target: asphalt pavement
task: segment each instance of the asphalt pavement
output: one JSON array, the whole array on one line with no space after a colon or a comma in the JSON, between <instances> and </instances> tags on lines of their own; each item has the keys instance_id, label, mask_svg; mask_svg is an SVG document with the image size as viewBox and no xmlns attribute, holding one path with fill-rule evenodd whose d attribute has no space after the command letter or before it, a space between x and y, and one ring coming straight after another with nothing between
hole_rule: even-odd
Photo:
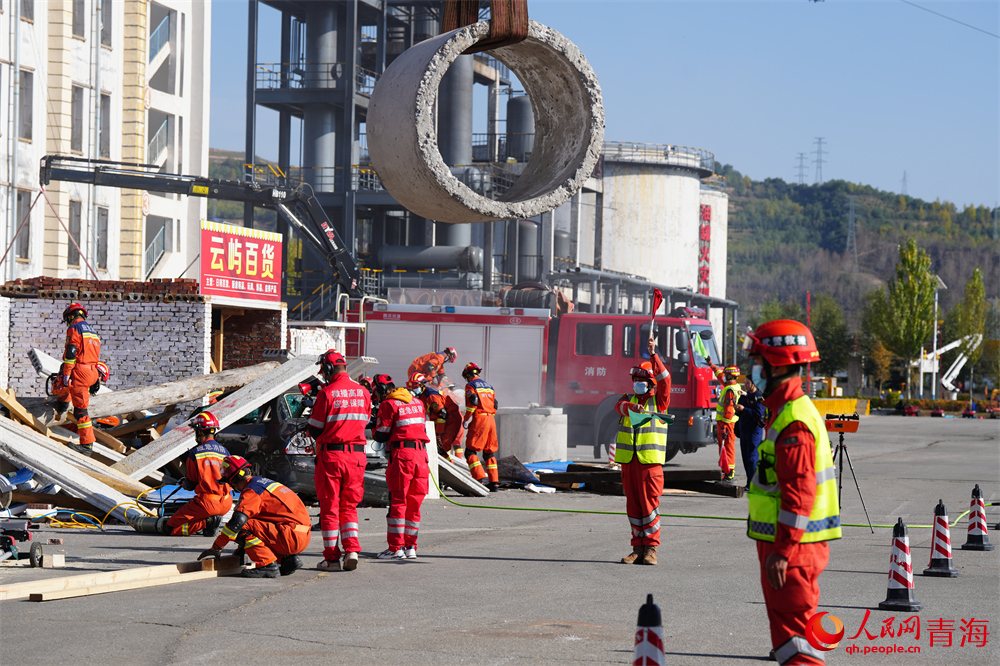
<instances>
[{"instance_id":1,"label":"asphalt pavement","mask_svg":"<svg viewBox=\"0 0 1000 666\"><path fill-rule=\"evenodd\" d=\"M745 534L746 500L694 494L665 494L661 502L663 532L657 567L618 564L630 550L627 517L569 511L624 512L624 498L574 492L541 495L507 489L483 499L430 500L425 502L417 561L379 561L371 558L385 547L385 509L360 509L361 541L365 556L355 572L322 573L312 568L322 559L318 532L303 557L309 569L272 581L232 577L52 602L0 602L0 662L7 664L282 664L377 663L394 664L631 663L637 611L649 593L662 610L666 664L763 664L771 647L754 544ZM832 543L830 564L821 578L821 609L843 621L846 636L827 658L829 664L1000 664L1000 548L991 552L962 551L967 525L964 518L951 531L957 579L921 577L930 557L931 529L912 528L909 534L920 613L894 613L877 610L885 596L892 538L889 527L845 527L843 539ZM874 524L930 525L937 500L943 498L952 521L968 508L973 485L980 484L987 502L1000 501L1000 421L875 416L862 418L859 433L847 436L848 449L869 516ZM140 535L118 525L106 531L39 529L35 538L63 537L65 545L48 547L46 552L65 551L68 567L56 571L0 566L0 583L192 560L210 543L207 538ZM842 520L848 524L868 523L850 469L844 472ZM671 461L679 468L713 468L718 456L712 447ZM1000 521L1000 507L987 506L989 527ZM592 449L576 448L571 458L587 460ZM496 510L498 506L556 511Z\"/></svg>"}]
</instances>

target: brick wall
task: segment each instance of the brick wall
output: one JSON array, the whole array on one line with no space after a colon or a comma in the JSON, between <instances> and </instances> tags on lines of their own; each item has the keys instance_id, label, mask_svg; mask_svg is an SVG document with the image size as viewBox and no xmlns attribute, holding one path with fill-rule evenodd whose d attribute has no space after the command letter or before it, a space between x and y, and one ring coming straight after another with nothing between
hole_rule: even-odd
<instances>
[{"instance_id":1,"label":"brick wall","mask_svg":"<svg viewBox=\"0 0 1000 666\"><path fill-rule=\"evenodd\" d=\"M223 348L223 370L248 366L266 361L263 355L265 349L288 348L282 339L284 310L276 311L258 311L249 311L243 315L236 315L226 318L223 328L224 343Z\"/></svg>"},{"instance_id":2,"label":"brick wall","mask_svg":"<svg viewBox=\"0 0 1000 666\"><path fill-rule=\"evenodd\" d=\"M109 388L116 390L152 385L209 372L211 304L198 302L84 301L89 314L88 319L102 340L102 359L110 366L112 374ZM3 327L8 341L8 385L19 396L44 396L44 381L35 374L27 355L29 350L35 347L57 358L62 358L66 327L60 319L67 301L33 298L1 299L9 302L9 324ZM0 302L0 318L5 309Z\"/></svg>"}]
</instances>

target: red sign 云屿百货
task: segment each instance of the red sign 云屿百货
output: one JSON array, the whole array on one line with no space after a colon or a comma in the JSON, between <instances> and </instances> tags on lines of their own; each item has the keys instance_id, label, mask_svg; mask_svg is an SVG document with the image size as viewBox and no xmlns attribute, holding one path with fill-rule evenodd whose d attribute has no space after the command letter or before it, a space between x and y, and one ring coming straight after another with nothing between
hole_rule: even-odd
<instances>
[{"instance_id":1,"label":"red sign \u4e91\u5c7f\u767e\u8d27","mask_svg":"<svg viewBox=\"0 0 1000 666\"><path fill-rule=\"evenodd\" d=\"M237 298L274 301L281 301L282 237L278 233L229 225L215 222L201 221L201 294Z\"/></svg>"}]
</instances>

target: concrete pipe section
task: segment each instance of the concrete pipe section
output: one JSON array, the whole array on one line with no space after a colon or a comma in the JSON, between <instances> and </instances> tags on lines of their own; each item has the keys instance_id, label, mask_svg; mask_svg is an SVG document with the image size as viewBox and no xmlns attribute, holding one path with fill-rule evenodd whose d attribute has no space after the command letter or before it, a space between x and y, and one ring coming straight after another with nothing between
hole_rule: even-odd
<instances>
[{"instance_id":1,"label":"concrete pipe section","mask_svg":"<svg viewBox=\"0 0 1000 666\"><path fill-rule=\"evenodd\" d=\"M439 85L445 72L462 52L489 35L489 21L482 21L419 43L400 55L383 74L371 95L367 117L368 147L374 169L387 189L406 208L420 216L441 222L461 223L530 218L552 210L573 196L591 174L603 147L604 117L599 81L585 57L575 45L558 32L531 20L527 39L520 43L488 51L511 69L524 86L534 111L535 135L530 160L513 186L496 201L479 195L458 180L445 163L438 147L435 108Z\"/></svg>"}]
</instances>

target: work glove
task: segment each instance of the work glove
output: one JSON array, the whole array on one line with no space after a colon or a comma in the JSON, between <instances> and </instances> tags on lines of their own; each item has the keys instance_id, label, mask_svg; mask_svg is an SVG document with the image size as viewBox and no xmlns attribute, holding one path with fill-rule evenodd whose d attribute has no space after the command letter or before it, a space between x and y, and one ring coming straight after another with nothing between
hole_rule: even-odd
<instances>
[{"instance_id":1,"label":"work glove","mask_svg":"<svg viewBox=\"0 0 1000 666\"><path fill-rule=\"evenodd\" d=\"M192 491L196 489L197 483L186 477L182 479L181 484L184 490L188 491Z\"/></svg>"},{"instance_id":2,"label":"work glove","mask_svg":"<svg viewBox=\"0 0 1000 666\"><path fill-rule=\"evenodd\" d=\"M472 418L471 416L462 422L462 427L467 430L469 427L471 423Z\"/></svg>"},{"instance_id":3,"label":"work glove","mask_svg":"<svg viewBox=\"0 0 1000 666\"><path fill-rule=\"evenodd\" d=\"M70 375L65 374L61 374L56 382L56 390L70 387L72 384L72 380Z\"/></svg>"},{"instance_id":4,"label":"work glove","mask_svg":"<svg viewBox=\"0 0 1000 666\"><path fill-rule=\"evenodd\" d=\"M218 560L221 555L221 551L213 548L209 548L200 554L197 559L200 561L208 558L212 558Z\"/></svg>"}]
</instances>

